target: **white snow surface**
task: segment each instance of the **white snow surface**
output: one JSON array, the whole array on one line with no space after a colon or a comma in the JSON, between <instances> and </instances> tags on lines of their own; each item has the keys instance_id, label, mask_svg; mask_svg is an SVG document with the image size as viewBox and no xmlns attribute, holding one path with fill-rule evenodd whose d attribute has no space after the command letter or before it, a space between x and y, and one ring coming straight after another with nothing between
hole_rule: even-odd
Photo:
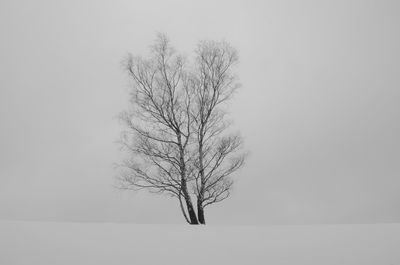
<instances>
[{"instance_id":1,"label":"white snow surface","mask_svg":"<svg viewBox=\"0 0 400 265\"><path fill-rule=\"evenodd\" d=\"M400 265L400 224L342 225L268 226L227 226L149 225L100 223L80 223L0 221L0 265L7 265L68 265L79 265L157 264L186 265L199 264L203 265L222 264L311 265Z\"/></svg>"}]
</instances>

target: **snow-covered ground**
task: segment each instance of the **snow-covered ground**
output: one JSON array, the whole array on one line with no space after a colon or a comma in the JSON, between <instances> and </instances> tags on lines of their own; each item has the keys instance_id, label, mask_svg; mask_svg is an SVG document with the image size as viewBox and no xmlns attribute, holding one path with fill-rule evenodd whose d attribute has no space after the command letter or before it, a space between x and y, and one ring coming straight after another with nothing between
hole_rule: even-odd
<instances>
[{"instance_id":1,"label":"snow-covered ground","mask_svg":"<svg viewBox=\"0 0 400 265\"><path fill-rule=\"evenodd\" d=\"M204 265L217 264L256 264L277 265L282 264L303 265L358 265L400 265L400 224L360 225L319 225L297 226L217 226L207 225L206 227L182 225L147 225L95 223L17 222L0 221L0 265L25 265L78 265L159 264L184 265L200 264Z\"/></svg>"}]
</instances>

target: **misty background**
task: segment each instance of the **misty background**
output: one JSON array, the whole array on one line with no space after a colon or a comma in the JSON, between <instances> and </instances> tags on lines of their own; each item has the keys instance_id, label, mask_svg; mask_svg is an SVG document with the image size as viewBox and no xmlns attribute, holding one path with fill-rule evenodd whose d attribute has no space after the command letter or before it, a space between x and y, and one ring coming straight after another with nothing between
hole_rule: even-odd
<instances>
[{"instance_id":1,"label":"misty background","mask_svg":"<svg viewBox=\"0 0 400 265\"><path fill-rule=\"evenodd\" d=\"M174 46L188 56L192 55L198 41L203 39L226 40L239 51L240 61L237 70L242 85L231 104L231 117L244 137L246 147L251 153L246 166L236 174L234 190L229 199L208 209L208 219L211 224L279 224L400 222L400 106L399 102L400 66L400 1L287 1L176 1L134 1L130 0L98 1L2 0L0 7L0 219L97 222L184 223L175 199L139 192L123 192L112 187L117 173L113 165L123 157L116 143L122 128L116 117L128 104L129 79L122 69L121 61L130 52L137 55L146 54L158 31L166 33Z\"/></svg>"}]
</instances>

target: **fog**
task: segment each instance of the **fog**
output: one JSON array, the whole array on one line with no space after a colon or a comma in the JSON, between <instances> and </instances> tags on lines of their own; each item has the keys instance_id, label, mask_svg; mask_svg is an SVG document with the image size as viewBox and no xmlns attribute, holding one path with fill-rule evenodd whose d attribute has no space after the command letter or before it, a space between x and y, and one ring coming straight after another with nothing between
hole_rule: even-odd
<instances>
[{"instance_id":1,"label":"fog","mask_svg":"<svg viewBox=\"0 0 400 265\"><path fill-rule=\"evenodd\" d=\"M0 2L0 219L21 220L157 223L184 223L177 202L167 197L118 190L113 187L116 172L114 165L123 157L116 142L122 129L115 116L128 106L129 80L121 68L121 62L128 53L145 54L158 32L166 33L175 47L190 57L198 41L203 39L226 40L239 51L240 61L237 70L242 85L231 104L231 118L245 140L246 149L251 153L245 167L233 176L236 181L231 198L208 208L208 223L226 224L380 223L400 221L400 107L398 103L400 78L400 33L399 2L395 1L163 1L95 1L5 0Z\"/></svg>"}]
</instances>

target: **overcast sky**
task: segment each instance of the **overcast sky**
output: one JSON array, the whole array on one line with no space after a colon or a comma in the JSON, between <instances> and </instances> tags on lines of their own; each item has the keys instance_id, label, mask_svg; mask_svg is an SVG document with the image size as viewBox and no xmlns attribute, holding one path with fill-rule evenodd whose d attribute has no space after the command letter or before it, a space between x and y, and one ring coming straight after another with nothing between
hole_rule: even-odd
<instances>
[{"instance_id":1,"label":"overcast sky","mask_svg":"<svg viewBox=\"0 0 400 265\"><path fill-rule=\"evenodd\" d=\"M251 152L247 165L237 174L233 194L229 200L209 207L206 218L208 223L250 224L357 223L400 222L400 16L400 1L249 1L186 1L122 0L104 1L2 0L0 7L0 219L11 219L156 223L185 223L175 199L144 193L122 192L113 188L116 172L112 165L121 158L116 141L122 128L115 118L128 104L128 79L120 65L126 53L145 54L158 31L166 33L177 48L189 56L201 39L226 40L239 50L240 60L237 72L243 85L230 107L235 128L242 132L247 149Z\"/></svg>"}]
</instances>

